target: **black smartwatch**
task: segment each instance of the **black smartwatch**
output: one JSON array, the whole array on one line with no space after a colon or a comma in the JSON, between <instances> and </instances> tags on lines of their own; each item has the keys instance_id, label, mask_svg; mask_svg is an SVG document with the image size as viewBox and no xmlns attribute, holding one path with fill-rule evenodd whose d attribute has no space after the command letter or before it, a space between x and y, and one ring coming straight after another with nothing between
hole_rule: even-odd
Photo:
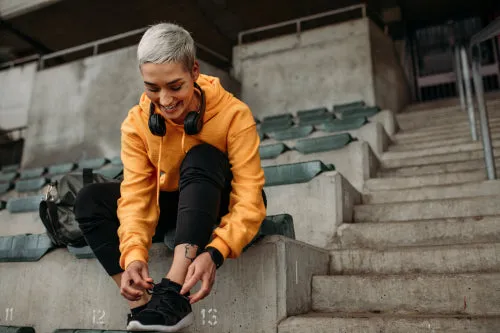
<instances>
[{"instance_id":1,"label":"black smartwatch","mask_svg":"<svg viewBox=\"0 0 500 333\"><path fill-rule=\"evenodd\" d=\"M206 253L207 251L210 255L217 269L222 266L223 262L224 262L224 258L220 251L213 247L207 247L205 250Z\"/></svg>"}]
</instances>

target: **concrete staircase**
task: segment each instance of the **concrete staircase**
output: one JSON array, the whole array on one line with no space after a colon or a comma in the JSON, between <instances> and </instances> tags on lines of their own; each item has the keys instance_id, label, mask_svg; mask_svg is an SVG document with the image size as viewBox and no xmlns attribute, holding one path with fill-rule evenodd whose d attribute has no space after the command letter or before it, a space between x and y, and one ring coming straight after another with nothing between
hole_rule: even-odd
<instances>
[{"instance_id":1,"label":"concrete staircase","mask_svg":"<svg viewBox=\"0 0 500 333\"><path fill-rule=\"evenodd\" d=\"M323 333L360 332L364 333L463 332L500 332L500 211L500 180L487 181L481 142L471 142L466 116L454 106L441 110L416 111L398 116L398 123L403 130L392 138L393 143L382 157L378 178L369 179L365 184L363 204L354 206L354 222L340 225L334 248L330 250L329 275L312 277L312 312L288 318L279 325L278 333L316 332ZM494 100L490 105L490 124L496 156L500 156L500 106Z\"/></svg>"}]
</instances>

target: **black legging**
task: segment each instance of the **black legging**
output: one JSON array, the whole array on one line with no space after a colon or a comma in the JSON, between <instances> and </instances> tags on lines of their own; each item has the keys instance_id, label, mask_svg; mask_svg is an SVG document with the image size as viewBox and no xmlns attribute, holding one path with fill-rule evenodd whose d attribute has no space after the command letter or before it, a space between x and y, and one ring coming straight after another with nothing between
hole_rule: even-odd
<instances>
[{"instance_id":1,"label":"black legging","mask_svg":"<svg viewBox=\"0 0 500 333\"><path fill-rule=\"evenodd\" d=\"M221 217L228 213L229 200L232 176L229 162L225 154L209 144L202 144L192 148L186 155L180 168L179 192L160 192L160 216L152 242L162 242L165 234L169 230L176 228L175 235L175 245L187 243L198 245L199 249L203 249L208 243L214 226L220 222ZM99 183L89 185L81 190L77 197L75 205L75 216L84 235L85 239L99 261L109 275L115 275L123 271L119 265L120 252L117 232L119 225L117 214L117 201L120 197L120 183Z\"/></svg>"}]
</instances>

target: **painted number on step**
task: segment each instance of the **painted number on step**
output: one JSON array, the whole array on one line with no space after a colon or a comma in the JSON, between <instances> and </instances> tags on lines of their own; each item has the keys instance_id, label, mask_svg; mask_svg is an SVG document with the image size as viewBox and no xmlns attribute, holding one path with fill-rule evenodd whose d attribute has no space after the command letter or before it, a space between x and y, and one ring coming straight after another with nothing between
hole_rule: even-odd
<instances>
[{"instance_id":1,"label":"painted number on step","mask_svg":"<svg viewBox=\"0 0 500 333\"><path fill-rule=\"evenodd\" d=\"M202 309L201 311L202 317L202 325L206 325L208 322L208 325L213 326L217 325L217 309L211 308L207 311L206 309Z\"/></svg>"},{"instance_id":2,"label":"painted number on step","mask_svg":"<svg viewBox=\"0 0 500 333\"><path fill-rule=\"evenodd\" d=\"M6 314L5 319L7 321L12 321L13 319L13 314L14 308L6 308L5 311Z\"/></svg>"},{"instance_id":3,"label":"painted number on step","mask_svg":"<svg viewBox=\"0 0 500 333\"><path fill-rule=\"evenodd\" d=\"M105 324L104 319L105 315L105 311L103 310L93 310L93 324Z\"/></svg>"}]
</instances>

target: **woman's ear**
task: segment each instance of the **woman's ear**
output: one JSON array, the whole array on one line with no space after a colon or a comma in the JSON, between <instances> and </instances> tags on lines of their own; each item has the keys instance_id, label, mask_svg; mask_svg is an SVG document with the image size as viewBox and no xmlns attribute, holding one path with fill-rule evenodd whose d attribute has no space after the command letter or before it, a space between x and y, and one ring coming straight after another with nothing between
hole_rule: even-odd
<instances>
[{"instance_id":1,"label":"woman's ear","mask_svg":"<svg viewBox=\"0 0 500 333\"><path fill-rule=\"evenodd\" d=\"M200 73L200 69L198 61L194 60L196 61L194 62L191 74L192 77L194 82L196 82L198 78Z\"/></svg>"}]
</instances>

